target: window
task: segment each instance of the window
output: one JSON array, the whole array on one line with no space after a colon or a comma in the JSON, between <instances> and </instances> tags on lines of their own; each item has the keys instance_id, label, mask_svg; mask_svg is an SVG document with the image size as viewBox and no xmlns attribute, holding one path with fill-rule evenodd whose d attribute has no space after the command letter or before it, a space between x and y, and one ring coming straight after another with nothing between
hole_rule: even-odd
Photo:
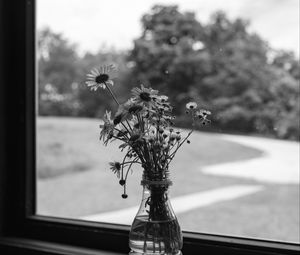
<instances>
[{"instance_id":1,"label":"window","mask_svg":"<svg viewBox=\"0 0 300 255\"><path fill-rule=\"evenodd\" d=\"M6 66L1 71L18 70L18 75L3 77L5 84L11 84L11 77L14 77L14 84L10 86L1 86L1 103L5 101L5 108L1 108L0 112L4 119L3 131L1 128L1 138L5 143L1 143L1 152L4 156L1 160L1 187L1 227L0 248L7 246L30 250L41 253L60 254L70 254L70 248L62 246L67 244L84 248L93 248L123 252L127 252L127 243L128 227L118 225L90 222L35 215L35 208L35 135L35 80L34 19L35 1L22 2L16 1L3 1L4 10L3 14L6 31L4 42L5 48L1 46L1 52L4 56ZM185 232L184 254L191 254L196 251L212 254L270 254L276 252L284 254L295 254L300 246L276 242L256 241L256 240L192 233ZM84 249L81 254L93 254Z\"/></svg>"},{"instance_id":2,"label":"window","mask_svg":"<svg viewBox=\"0 0 300 255\"><path fill-rule=\"evenodd\" d=\"M101 4L96 0L72 2L72 8L67 8L70 4L69 0L48 2L41 0L37 3L38 77L37 160L37 214L44 215L124 224L131 225L141 193L139 182L142 170L137 167L129 178L128 200L121 200L122 188L110 170L108 163L122 158L117 146L113 143L105 146L98 142L100 120L107 108L117 111L105 90L90 92L84 83L85 76L93 67L106 63L118 64L119 73L113 89L124 100L131 88L141 82L167 94L174 105L178 119L174 124L185 129L189 126L184 113L185 104L189 99L198 100L199 105L212 111L213 124L208 128L203 128L192 135L191 144L182 149L171 166L171 177L175 184L171 189L172 200L183 229L200 232L267 239L299 243L299 143L295 140L297 136L297 101L299 94L297 88L297 74L293 75L293 69L297 67L296 59L288 53L268 50L261 36L271 44L283 37L271 35L267 30L275 28L269 17L257 19L255 15L242 10L269 10L270 16L276 16L279 12L291 13L289 19L278 20L276 27L281 29L291 23L290 30L299 28L293 0L278 10L269 1L258 7L253 3L234 0L230 6L209 0L208 10L196 9L208 3L177 1L178 8L171 5L166 1L160 1L161 6L153 7L154 1L135 3L136 8L123 12L132 1L112 1ZM288 49L296 40L287 43L281 42ZM282 88L288 86L290 90L282 94ZM238 18L250 19L250 25ZM240 7L241 11L235 13L234 8ZM260 35L253 35L252 30L257 31ZM225 12L216 12L220 7Z\"/></svg>"}]
</instances>

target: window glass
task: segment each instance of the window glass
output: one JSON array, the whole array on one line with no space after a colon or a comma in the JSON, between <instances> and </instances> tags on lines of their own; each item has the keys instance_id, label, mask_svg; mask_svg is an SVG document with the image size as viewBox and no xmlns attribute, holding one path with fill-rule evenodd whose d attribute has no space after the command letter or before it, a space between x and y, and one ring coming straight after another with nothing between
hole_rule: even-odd
<instances>
[{"instance_id":1,"label":"window glass","mask_svg":"<svg viewBox=\"0 0 300 255\"><path fill-rule=\"evenodd\" d=\"M186 131L190 126L185 113L185 104L190 101L196 101L199 106L212 112L210 125L201 127L192 134L189 144L184 145L170 165L171 177L173 185L170 189L171 202L183 230L234 236L239 236L299 243L299 77L299 2L295 0L280 2L275 0L259 1L238 0L224 1L210 0L196 1L178 0L174 1L162 0L158 1L118 0L103 1L95 0L37 0L37 60L38 66L37 165L37 214L93 221L110 222L130 225L135 215L142 196L141 168L134 167L128 178L127 191L128 199L121 199L122 189L117 178L110 169L109 162L121 160L124 155L118 148L119 143L110 143L106 146L99 140L100 128L105 110L112 109L115 113L117 109L107 90L91 91L85 84L86 75L93 68L105 64L117 65L118 72L113 88L120 102L124 102L128 97L132 88L143 84L168 95L176 116L175 127Z\"/></svg>"}]
</instances>

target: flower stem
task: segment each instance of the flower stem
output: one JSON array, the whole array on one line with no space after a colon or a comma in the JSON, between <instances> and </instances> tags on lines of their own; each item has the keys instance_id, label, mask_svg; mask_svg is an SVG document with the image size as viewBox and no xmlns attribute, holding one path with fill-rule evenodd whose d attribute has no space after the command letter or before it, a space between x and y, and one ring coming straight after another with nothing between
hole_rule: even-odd
<instances>
[{"instance_id":1,"label":"flower stem","mask_svg":"<svg viewBox=\"0 0 300 255\"><path fill-rule=\"evenodd\" d=\"M113 92L108 83L105 83L106 86L110 94L114 100L117 104L117 105L121 105L120 104L117 99ZM130 130L132 130L131 126L130 125L126 119L126 123L128 124ZM130 133L126 126L123 124L122 124L126 130Z\"/></svg>"},{"instance_id":2,"label":"flower stem","mask_svg":"<svg viewBox=\"0 0 300 255\"><path fill-rule=\"evenodd\" d=\"M195 129L192 129L185 138L181 141L177 147L174 152L171 153L169 157L170 159L169 163L172 159L173 159L175 155L178 150L182 145L190 136L194 130Z\"/></svg>"},{"instance_id":3,"label":"flower stem","mask_svg":"<svg viewBox=\"0 0 300 255\"><path fill-rule=\"evenodd\" d=\"M121 105L120 104L117 99L113 92L108 83L105 83L106 86L110 94L114 100L117 104L117 105Z\"/></svg>"}]
</instances>

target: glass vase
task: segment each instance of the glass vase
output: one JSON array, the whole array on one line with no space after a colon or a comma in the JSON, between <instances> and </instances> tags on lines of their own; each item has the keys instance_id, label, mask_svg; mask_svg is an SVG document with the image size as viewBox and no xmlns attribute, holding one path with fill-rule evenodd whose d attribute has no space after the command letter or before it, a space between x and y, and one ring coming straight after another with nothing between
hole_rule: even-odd
<instances>
[{"instance_id":1,"label":"glass vase","mask_svg":"<svg viewBox=\"0 0 300 255\"><path fill-rule=\"evenodd\" d=\"M177 255L182 254L180 250L181 250L183 242L182 239L182 233L178 222L170 203L168 192L169 186L172 184L170 180L156 181L143 180L141 184L143 185L143 193L141 205L132 224L129 236L129 245L131 249L130 254L134 255L135 254L154 255L158 254L171 255Z\"/></svg>"}]
</instances>

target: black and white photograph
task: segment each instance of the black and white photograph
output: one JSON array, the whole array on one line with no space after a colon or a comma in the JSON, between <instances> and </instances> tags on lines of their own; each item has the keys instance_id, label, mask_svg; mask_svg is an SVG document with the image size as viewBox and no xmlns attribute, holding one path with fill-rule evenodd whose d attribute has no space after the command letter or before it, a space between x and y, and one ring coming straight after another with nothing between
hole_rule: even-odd
<instances>
[{"instance_id":1,"label":"black and white photograph","mask_svg":"<svg viewBox=\"0 0 300 255\"><path fill-rule=\"evenodd\" d=\"M95 255L199 255L203 254L248 255L300 254L300 125L299 0L12 0L1 0L0 8L0 254L41 255Z\"/></svg>"}]
</instances>

